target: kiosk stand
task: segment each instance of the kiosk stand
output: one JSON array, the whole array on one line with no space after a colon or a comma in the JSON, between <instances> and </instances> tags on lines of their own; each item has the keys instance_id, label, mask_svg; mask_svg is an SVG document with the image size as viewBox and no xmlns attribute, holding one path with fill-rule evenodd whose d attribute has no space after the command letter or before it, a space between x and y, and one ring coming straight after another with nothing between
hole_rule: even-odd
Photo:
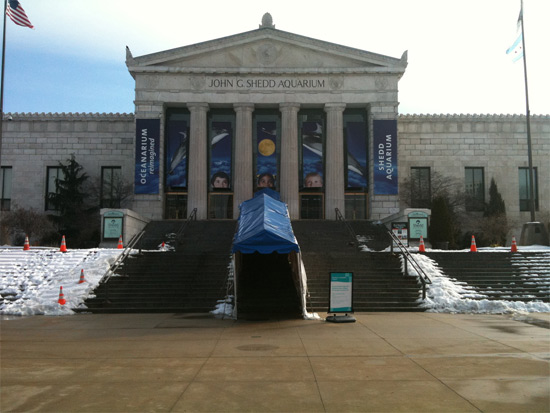
<instances>
[{"instance_id":1,"label":"kiosk stand","mask_svg":"<svg viewBox=\"0 0 550 413\"><path fill-rule=\"evenodd\" d=\"M345 323L354 322L357 320L352 316L348 314L353 312L353 308L352 304L353 298L353 273L349 272L330 272L330 300L328 313L332 313L334 314L326 317L326 322Z\"/></svg>"}]
</instances>

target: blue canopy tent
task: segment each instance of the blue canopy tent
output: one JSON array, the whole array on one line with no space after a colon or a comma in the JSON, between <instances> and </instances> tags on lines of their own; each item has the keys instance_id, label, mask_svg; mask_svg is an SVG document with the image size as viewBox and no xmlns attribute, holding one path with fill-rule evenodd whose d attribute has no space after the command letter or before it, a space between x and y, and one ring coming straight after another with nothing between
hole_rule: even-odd
<instances>
[{"instance_id":1,"label":"blue canopy tent","mask_svg":"<svg viewBox=\"0 0 550 413\"><path fill-rule=\"evenodd\" d=\"M292 230L291 224L287 208L285 204L273 198L266 190L262 190L253 198L243 202L240 206L240 212L238 228L232 247L232 253L239 252L246 254L257 252L264 254L269 254L275 252L282 254L286 254L292 252L299 252L299 246Z\"/></svg>"},{"instance_id":2,"label":"blue canopy tent","mask_svg":"<svg viewBox=\"0 0 550 413\"><path fill-rule=\"evenodd\" d=\"M262 188L254 193L254 197L257 197L261 195L265 194L278 201L282 201L281 200L279 192L276 191L270 188Z\"/></svg>"},{"instance_id":3,"label":"blue canopy tent","mask_svg":"<svg viewBox=\"0 0 550 413\"><path fill-rule=\"evenodd\" d=\"M307 279L301 257L299 246L293 232L287 207L285 203L281 202L279 194L275 191L267 188L257 192L253 198L243 202L240 206L240 213L237 231L234 238L232 248L235 279L235 300L237 304L237 287L240 283L241 277L241 269L245 260L253 259L255 253L270 255L274 253L287 256L291 267L291 276L295 287L300 296L302 311L305 316L306 312ZM261 279L264 272L260 269L256 275ZM235 305L234 315L237 316L237 309ZM265 257L267 263L270 257Z\"/></svg>"}]
</instances>

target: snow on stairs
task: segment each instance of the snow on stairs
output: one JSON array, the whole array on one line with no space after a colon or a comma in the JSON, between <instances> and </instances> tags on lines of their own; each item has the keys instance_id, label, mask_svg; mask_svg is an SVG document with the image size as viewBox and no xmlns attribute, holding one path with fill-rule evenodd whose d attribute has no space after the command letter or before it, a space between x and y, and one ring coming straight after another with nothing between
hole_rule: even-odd
<instances>
[{"instance_id":1,"label":"snow on stairs","mask_svg":"<svg viewBox=\"0 0 550 413\"><path fill-rule=\"evenodd\" d=\"M472 292L466 294L464 298L529 302L533 301L550 302L550 252L535 252L521 251L516 253L504 252L486 252L478 251L477 253L463 252L427 252L427 256L437 262L443 273L468 288Z\"/></svg>"},{"instance_id":2,"label":"snow on stairs","mask_svg":"<svg viewBox=\"0 0 550 413\"><path fill-rule=\"evenodd\" d=\"M419 307L422 289L416 278L404 276L401 269L401 262L398 256L388 252L361 252L357 250L356 243L351 237L344 223L337 221L306 221L293 221L292 226L300 246L307 275L310 297L308 301L308 311L327 311L329 304L329 272L354 272L353 306L355 311L425 311ZM365 223L355 229L358 236L363 235L369 225L373 226L369 238L372 245L382 246L385 242L373 224Z\"/></svg>"},{"instance_id":3,"label":"snow on stairs","mask_svg":"<svg viewBox=\"0 0 550 413\"><path fill-rule=\"evenodd\" d=\"M112 277L108 282L99 286L94 293L96 297L85 301L89 312L187 312L207 312L214 309L217 301L225 297L228 266L230 259L230 248L236 225L236 221L190 221L185 231L182 242L176 245L176 252L143 251L141 255L131 256L126 260L116 276Z\"/></svg>"},{"instance_id":4,"label":"snow on stairs","mask_svg":"<svg viewBox=\"0 0 550 413\"><path fill-rule=\"evenodd\" d=\"M0 248L0 307L4 302L13 301L19 298L25 289L34 289L48 281L45 277L32 277L28 274L53 272L62 262L63 268L70 268L81 265L86 258L96 253L92 250L70 250L72 254L65 254L59 251L59 248L33 247L29 250L25 252L22 247L19 248Z\"/></svg>"}]
</instances>

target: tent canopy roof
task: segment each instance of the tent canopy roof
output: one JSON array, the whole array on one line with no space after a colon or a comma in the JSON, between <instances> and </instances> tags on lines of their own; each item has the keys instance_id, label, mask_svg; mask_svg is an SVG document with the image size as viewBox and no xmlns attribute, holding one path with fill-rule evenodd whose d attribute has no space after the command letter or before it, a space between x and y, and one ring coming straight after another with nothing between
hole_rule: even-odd
<instances>
[{"instance_id":1,"label":"tent canopy roof","mask_svg":"<svg viewBox=\"0 0 550 413\"><path fill-rule=\"evenodd\" d=\"M275 199L269 195L267 191L261 194L257 193L255 197L244 202L240 206L240 212L238 229L232 247L232 253L239 252L247 254L258 252L264 254L268 254L275 252L283 254L293 252L291 251L299 252L299 247L296 239L293 233L289 216L286 204Z\"/></svg>"}]
</instances>

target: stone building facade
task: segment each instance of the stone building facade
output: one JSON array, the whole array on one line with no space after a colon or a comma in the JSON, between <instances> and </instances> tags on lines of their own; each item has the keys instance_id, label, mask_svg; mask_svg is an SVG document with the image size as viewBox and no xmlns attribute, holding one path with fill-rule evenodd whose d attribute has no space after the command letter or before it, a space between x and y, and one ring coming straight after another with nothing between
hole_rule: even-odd
<instances>
[{"instance_id":1,"label":"stone building facade","mask_svg":"<svg viewBox=\"0 0 550 413\"><path fill-rule=\"evenodd\" d=\"M336 219L336 209L349 219L381 220L411 206L420 208L431 179L436 173L462 182L466 192L472 195L471 214L479 215L479 204L488 201L489 182L494 177L506 204L508 217L520 224L530 219L525 204L527 145L525 116L482 115L398 115L398 83L407 66L407 54L394 58L313 39L275 29L270 19L265 17L258 30L139 57L127 50L126 64L136 83L135 114L6 114L4 118L1 160L2 210L19 206L48 212L47 193L55 190L54 184L59 164L74 155L87 174L98 183L102 206L108 206L114 195L103 190L120 182L134 187L131 196L123 206L148 219L185 219L194 208L198 219L236 219L240 203L252 197L262 177L269 173L282 200L287 203L291 219ZM550 204L550 116L533 116L530 120L538 215L547 222ZM404 199L403 185L412 179L419 186L414 199ZM214 184L216 178L224 182L221 188Z\"/></svg>"}]
</instances>

